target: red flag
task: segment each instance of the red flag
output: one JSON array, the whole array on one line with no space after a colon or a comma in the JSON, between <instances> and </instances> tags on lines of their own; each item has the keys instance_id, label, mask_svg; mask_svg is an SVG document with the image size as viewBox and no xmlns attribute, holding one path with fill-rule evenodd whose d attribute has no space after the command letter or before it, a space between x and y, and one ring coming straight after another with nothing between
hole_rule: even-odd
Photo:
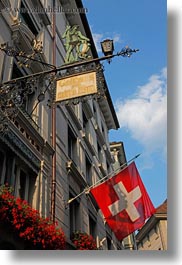
<instances>
[{"instance_id":1,"label":"red flag","mask_svg":"<svg viewBox=\"0 0 182 265\"><path fill-rule=\"evenodd\" d=\"M102 211L106 221L119 240L121 240L136 230L142 227L148 217L155 213L155 209L151 201L143 184L135 164L133 161L130 165L113 177L90 190L91 193L94 197L98 205Z\"/></svg>"}]
</instances>

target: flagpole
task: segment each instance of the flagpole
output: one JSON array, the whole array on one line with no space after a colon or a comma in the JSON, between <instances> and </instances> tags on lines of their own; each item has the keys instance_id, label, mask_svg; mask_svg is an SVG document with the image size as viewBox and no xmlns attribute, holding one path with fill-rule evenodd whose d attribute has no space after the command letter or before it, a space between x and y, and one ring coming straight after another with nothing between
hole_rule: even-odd
<instances>
[{"instance_id":1,"label":"flagpole","mask_svg":"<svg viewBox=\"0 0 182 265\"><path fill-rule=\"evenodd\" d=\"M107 178L111 175L115 174L116 172L118 173L124 170L128 165L130 163L141 155L142 154L138 154L132 158L131 159L127 161L123 164L115 171L114 171L111 173L100 179L92 185L86 188L80 193L74 197L68 200L66 204L66 205L71 203L73 201L79 197L83 194L85 193L89 193L90 189L95 186L102 181Z\"/></svg>"}]
</instances>

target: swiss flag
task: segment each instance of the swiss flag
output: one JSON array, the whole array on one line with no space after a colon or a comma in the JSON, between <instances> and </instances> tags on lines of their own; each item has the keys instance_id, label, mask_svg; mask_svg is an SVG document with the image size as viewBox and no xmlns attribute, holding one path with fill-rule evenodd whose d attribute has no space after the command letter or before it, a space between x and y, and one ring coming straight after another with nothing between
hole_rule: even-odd
<instances>
[{"instance_id":1,"label":"swiss flag","mask_svg":"<svg viewBox=\"0 0 182 265\"><path fill-rule=\"evenodd\" d=\"M106 181L95 187L90 190L91 193L94 197L104 216L106 221L119 240L121 240L136 230L142 227L146 219L155 213L155 209L149 197L141 179L134 161L132 163L116 175Z\"/></svg>"}]
</instances>

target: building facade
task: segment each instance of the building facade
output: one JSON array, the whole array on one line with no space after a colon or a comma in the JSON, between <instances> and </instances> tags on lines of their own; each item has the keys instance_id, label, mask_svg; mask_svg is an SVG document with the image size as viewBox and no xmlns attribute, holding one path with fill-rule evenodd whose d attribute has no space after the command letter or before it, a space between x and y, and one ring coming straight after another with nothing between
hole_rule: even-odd
<instances>
[{"instance_id":1,"label":"building facade","mask_svg":"<svg viewBox=\"0 0 182 265\"><path fill-rule=\"evenodd\" d=\"M53 1L49 0L20 0L6 1L0 0L0 20L1 26L0 41L1 47L12 47L19 52L23 51L28 54L37 50L41 51L35 58L43 63L35 61L21 63L16 56L11 56L0 50L0 83L4 84L12 79L16 79L15 86L18 85L26 94L16 114L10 114L11 104L3 111L2 105L3 97L1 93L0 146L0 185L7 183L14 188L14 195L28 201L33 208L37 209L42 217L47 217L51 215L52 205L52 176L53 168L52 157L56 158L55 170L56 174L54 205L54 217L66 235L68 249L73 248L70 238L73 232L79 230L92 235L96 239L98 249L122 249L123 247L105 223L100 211L89 194L84 194L68 204L68 201L76 196L86 188L114 170L114 160L111 154L108 134L110 129L118 129L119 125L104 76L102 82L105 93L104 97L96 99L91 97L87 100L68 104L56 103L56 114L53 118L51 101L55 79L51 76L47 77L44 73L50 70L52 65L59 66L63 65L66 54L64 42L62 37L67 25L78 25L83 35L90 39L91 46L90 55L93 59L98 57L81 0L68 1L62 0ZM7 244L5 234L1 232L0 245ZM28 79L23 82L18 81L23 77L31 74L33 79ZM56 125L56 132L51 129L54 118ZM54 135L56 139L56 147L53 146L52 142ZM13 248L24 248L17 245ZM35 73L41 73L34 78Z\"/></svg>"},{"instance_id":2,"label":"building facade","mask_svg":"<svg viewBox=\"0 0 182 265\"><path fill-rule=\"evenodd\" d=\"M148 220L145 224L139 231L136 236L136 238L138 250L167 250L167 199L166 199L163 204L162 204L156 209L156 213L151 217Z\"/></svg>"}]
</instances>

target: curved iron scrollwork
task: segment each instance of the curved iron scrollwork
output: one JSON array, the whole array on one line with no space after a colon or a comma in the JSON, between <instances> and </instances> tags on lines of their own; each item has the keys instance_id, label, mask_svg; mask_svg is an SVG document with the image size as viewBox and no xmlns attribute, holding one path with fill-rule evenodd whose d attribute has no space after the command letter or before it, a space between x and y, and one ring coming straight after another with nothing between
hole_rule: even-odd
<instances>
[{"instance_id":1,"label":"curved iron scrollwork","mask_svg":"<svg viewBox=\"0 0 182 265\"><path fill-rule=\"evenodd\" d=\"M17 116L20 108L22 107L27 96L28 96L34 92L36 88L36 81L35 79L31 79L26 82L22 81L21 81L14 83L2 84L0 87L0 131L6 131L8 126L9 121Z\"/></svg>"},{"instance_id":2,"label":"curved iron scrollwork","mask_svg":"<svg viewBox=\"0 0 182 265\"><path fill-rule=\"evenodd\" d=\"M13 80L6 83L0 85L0 132L4 132L7 131L9 121L15 118L18 114L20 109L24 109L24 104L27 98L37 90L39 91L37 98L37 103L31 113L32 113L39 103L45 99L44 94L49 91L50 99L50 104L52 104L54 100L55 96L55 81L56 77L54 73L50 73L48 74L40 75L36 77L31 77L18 80L14 82Z\"/></svg>"}]
</instances>

